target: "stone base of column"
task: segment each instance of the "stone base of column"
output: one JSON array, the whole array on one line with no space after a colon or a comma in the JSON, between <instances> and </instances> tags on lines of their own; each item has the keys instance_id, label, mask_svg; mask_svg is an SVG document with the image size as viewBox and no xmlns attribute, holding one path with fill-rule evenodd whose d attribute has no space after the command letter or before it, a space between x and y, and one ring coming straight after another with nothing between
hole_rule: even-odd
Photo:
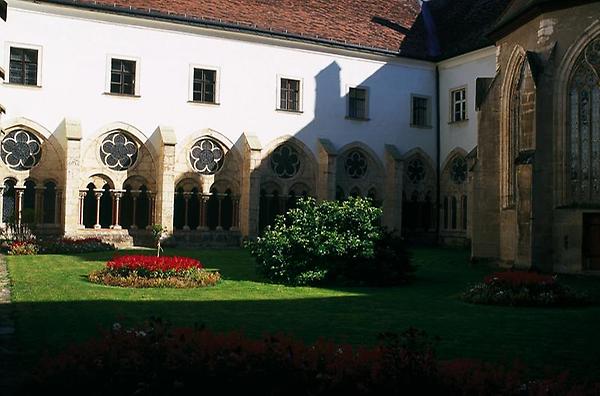
<instances>
[{"instance_id":1,"label":"stone base of column","mask_svg":"<svg viewBox=\"0 0 600 396\"><path fill-rule=\"evenodd\" d=\"M94 229L100 229L103 227L99 224L95 224L94 227Z\"/></svg>"},{"instance_id":2,"label":"stone base of column","mask_svg":"<svg viewBox=\"0 0 600 396\"><path fill-rule=\"evenodd\" d=\"M136 225L131 225L130 228L132 230L137 230L138 228L138 226Z\"/></svg>"},{"instance_id":3,"label":"stone base of column","mask_svg":"<svg viewBox=\"0 0 600 396\"><path fill-rule=\"evenodd\" d=\"M209 229L208 227L204 226L198 226L196 229L196 230L201 231L208 231Z\"/></svg>"},{"instance_id":4,"label":"stone base of column","mask_svg":"<svg viewBox=\"0 0 600 396\"><path fill-rule=\"evenodd\" d=\"M223 227L221 226L217 226L216 229L218 231L222 231L223 229Z\"/></svg>"},{"instance_id":5,"label":"stone base of column","mask_svg":"<svg viewBox=\"0 0 600 396\"><path fill-rule=\"evenodd\" d=\"M186 226L183 227L183 230L186 231L190 231L190 227L186 225Z\"/></svg>"},{"instance_id":6,"label":"stone base of column","mask_svg":"<svg viewBox=\"0 0 600 396\"><path fill-rule=\"evenodd\" d=\"M236 232L240 230L240 228L235 226L231 226L229 230L232 231L236 231Z\"/></svg>"},{"instance_id":7,"label":"stone base of column","mask_svg":"<svg viewBox=\"0 0 600 396\"><path fill-rule=\"evenodd\" d=\"M122 228L122 226L120 225L115 225L111 226L111 228L117 230L121 230Z\"/></svg>"}]
</instances>

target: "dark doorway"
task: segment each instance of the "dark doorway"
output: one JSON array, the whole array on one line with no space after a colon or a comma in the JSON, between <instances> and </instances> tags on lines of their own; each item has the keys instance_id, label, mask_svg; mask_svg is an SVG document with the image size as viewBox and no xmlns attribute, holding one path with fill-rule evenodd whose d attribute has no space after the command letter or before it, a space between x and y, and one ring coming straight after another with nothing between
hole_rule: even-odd
<instances>
[{"instance_id":1,"label":"dark doorway","mask_svg":"<svg viewBox=\"0 0 600 396\"><path fill-rule=\"evenodd\" d=\"M588 270L600 270L600 213L583 213L583 269Z\"/></svg>"}]
</instances>

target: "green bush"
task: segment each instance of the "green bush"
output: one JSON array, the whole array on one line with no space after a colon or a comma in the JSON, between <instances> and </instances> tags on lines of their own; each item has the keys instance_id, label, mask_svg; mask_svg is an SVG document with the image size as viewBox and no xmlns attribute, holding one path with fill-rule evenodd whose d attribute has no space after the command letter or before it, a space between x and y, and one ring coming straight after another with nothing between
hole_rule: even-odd
<instances>
[{"instance_id":1,"label":"green bush","mask_svg":"<svg viewBox=\"0 0 600 396\"><path fill-rule=\"evenodd\" d=\"M294 285L302 285L336 281L355 284L385 285L402 283L408 279L413 270L408 256L400 239L385 231L376 223L382 213L381 209L374 207L369 199L357 197L342 202L336 201L325 201L318 203L312 197L299 200L296 208L292 209L284 216L278 216L274 225L266 228L262 236L255 242L248 243L252 254L256 259L259 272L272 282Z\"/></svg>"}]
</instances>

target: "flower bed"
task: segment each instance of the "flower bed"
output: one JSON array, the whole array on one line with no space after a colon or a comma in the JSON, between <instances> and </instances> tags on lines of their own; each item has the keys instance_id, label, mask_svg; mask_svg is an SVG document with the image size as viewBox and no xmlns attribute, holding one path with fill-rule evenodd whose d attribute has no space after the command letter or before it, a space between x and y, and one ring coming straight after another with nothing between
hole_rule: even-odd
<instances>
[{"instance_id":1,"label":"flower bed","mask_svg":"<svg viewBox=\"0 0 600 396\"><path fill-rule=\"evenodd\" d=\"M554 306L577 305L587 302L585 296L579 294L560 284L556 276L544 275L531 272L515 271L495 272L486 277L483 282L474 286L462 294L462 299L468 302L479 304L525 306Z\"/></svg>"},{"instance_id":2,"label":"flower bed","mask_svg":"<svg viewBox=\"0 0 600 396\"><path fill-rule=\"evenodd\" d=\"M203 328L186 328L170 329L158 320L138 329L125 329L118 323L100 338L72 346L58 356L45 358L29 377L24 394L52 393L62 395L80 395L83 388L88 395L104 395L108 394L137 395L255 394L274 395L386 395L390 394L481 395L595 395L600 389L597 383L578 387L562 375L539 381L528 381L525 368L520 366L506 368L471 360L440 361L436 359L432 344L423 332L411 329L399 335L387 334L380 339L380 344L374 347L354 347L323 341L308 345L287 336L266 336L261 340L250 339L238 333L222 334L214 333Z\"/></svg>"},{"instance_id":3,"label":"flower bed","mask_svg":"<svg viewBox=\"0 0 600 396\"><path fill-rule=\"evenodd\" d=\"M9 255L35 255L39 253L39 248L38 244L34 241L14 241L9 243L6 249L6 253Z\"/></svg>"},{"instance_id":4,"label":"flower bed","mask_svg":"<svg viewBox=\"0 0 600 396\"><path fill-rule=\"evenodd\" d=\"M164 256L160 257L141 255L127 255L125 256L117 256L107 263L104 269L92 272L88 277L91 282L113 286L146 288L151 287L164 287L185 288L209 286L214 285L221 279L218 272L205 270L199 261L191 258L174 256L170 257Z\"/></svg>"}]
</instances>

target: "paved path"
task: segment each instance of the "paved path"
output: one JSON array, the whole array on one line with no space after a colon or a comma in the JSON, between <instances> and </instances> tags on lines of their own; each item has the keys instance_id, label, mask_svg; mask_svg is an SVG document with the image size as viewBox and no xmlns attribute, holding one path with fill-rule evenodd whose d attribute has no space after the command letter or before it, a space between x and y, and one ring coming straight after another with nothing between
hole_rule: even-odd
<instances>
[{"instance_id":1,"label":"paved path","mask_svg":"<svg viewBox=\"0 0 600 396\"><path fill-rule=\"evenodd\" d=\"M0 393L3 395L11 395L15 393L15 384L18 371L16 357L17 359L14 320L14 314L11 302L10 287L10 282L5 257L0 254Z\"/></svg>"}]
</instances>

